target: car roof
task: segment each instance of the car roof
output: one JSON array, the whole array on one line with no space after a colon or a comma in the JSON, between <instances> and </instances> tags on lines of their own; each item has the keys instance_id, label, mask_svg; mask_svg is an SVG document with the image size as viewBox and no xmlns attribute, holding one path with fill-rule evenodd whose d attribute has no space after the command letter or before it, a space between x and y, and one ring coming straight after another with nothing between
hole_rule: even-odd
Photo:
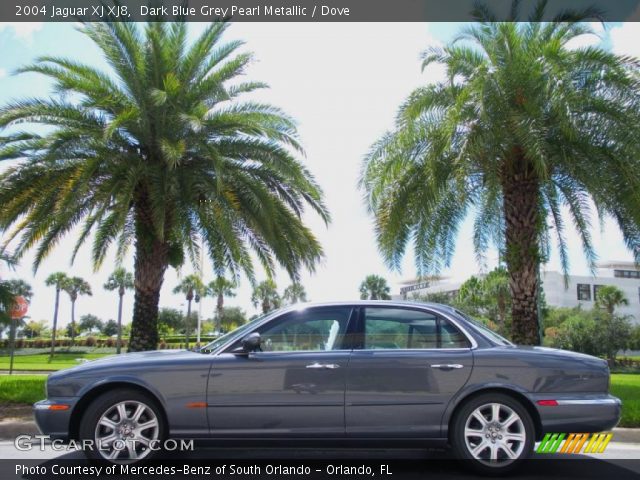
<instances>
[{"instance_id":1,"label":"car roof","mask_svg":"<svg viewBox=\"0 0 640 480\"><path fill-rule=\"evenodd\" d=\"M457 314L456 309L451 306L437 303L402 300L354 300L350 301L316 302L304 302L286 306L272 312L280 314L285 312L317 307L332 307L339 306L352 307L375 306L379 307L383 306L390 307L401 307L428 308L434 311L447 314Z\"/></svg>"}]
</instances>

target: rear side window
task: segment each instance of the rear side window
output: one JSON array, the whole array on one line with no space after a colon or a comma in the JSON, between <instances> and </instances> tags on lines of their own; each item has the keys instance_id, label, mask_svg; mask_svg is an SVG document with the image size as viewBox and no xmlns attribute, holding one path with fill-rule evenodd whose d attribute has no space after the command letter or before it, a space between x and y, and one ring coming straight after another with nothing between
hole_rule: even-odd
<instances>
[{"instance_id":1,"label":"rear side window","mask_svg":"<svg viewBox=\"0 0 640 480\"><path fill-rule=\"evenodd\" d=\"M408 309L367 307L364 313L364 349L427 349L450 348L466 348L470 346L467 338L452 324L445 319L430 313Z\"/></svg>"}]
</instances>

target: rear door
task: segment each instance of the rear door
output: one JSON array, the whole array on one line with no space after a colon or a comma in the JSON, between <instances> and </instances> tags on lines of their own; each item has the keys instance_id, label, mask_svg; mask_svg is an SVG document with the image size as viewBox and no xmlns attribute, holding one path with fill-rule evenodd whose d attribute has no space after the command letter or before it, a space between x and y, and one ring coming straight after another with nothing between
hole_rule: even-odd
<instances>
[{"instance_id":1,"label":"rear door","mask_svg":"<svg viewBox=\"0 0 640 480\"><path fill-rule=\"evenodd\" d=\"M386 435L398 437L439 437L442 417L445 409L452 396L464 386L470 375L473 365L473 358L470 341L454 324L438 314L407 307L376 307L361 308L358 331L359 344L353 352L348 370L345 403L346 431L348 435Z\"/></svg>"}]
</instances>

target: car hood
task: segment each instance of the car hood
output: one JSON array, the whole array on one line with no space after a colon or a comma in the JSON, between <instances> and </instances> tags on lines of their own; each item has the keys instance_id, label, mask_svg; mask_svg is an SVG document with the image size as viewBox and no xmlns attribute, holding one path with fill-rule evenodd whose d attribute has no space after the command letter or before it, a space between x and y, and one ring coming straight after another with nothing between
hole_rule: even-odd
<instances>
[{"instance_id":1,"label":"car hood","mask_svg":"<svg viewBox=\"0 0 640 480\"><path fill-rule=\"evenodd\" d=\"M98 359L87 361L76 366L53 373L52 376L61 375L65 375L71 372L79 372L96 368L109 367L125 368L132 365L137 365L149 362L170 360L198 356L202 354L186 350L156 350L154 351L136 352L117 355L112 355Z\"/></svg>"}]
</instances>

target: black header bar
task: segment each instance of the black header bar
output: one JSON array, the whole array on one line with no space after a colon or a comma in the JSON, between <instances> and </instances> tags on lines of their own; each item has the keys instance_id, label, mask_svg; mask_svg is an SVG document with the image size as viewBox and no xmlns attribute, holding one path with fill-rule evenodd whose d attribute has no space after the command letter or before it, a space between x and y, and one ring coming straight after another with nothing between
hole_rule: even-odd
<instances>
[{"instance_id":1,"label":"black header bar","mask_svg":"<svg viewBox=\"0 0 640 480\"><path fill-rule=\"evenodd\" d=\"M0 0L0 22L67 22L90 21L170 21L181 20L199 22L210 22L223 19L240 22L429 22L474 21L474 0L147 0ZM593 18L611 22L624 21L640 21L640 0L549 0L545 20L551 20L564 10L578 10L590 8L596 13ZM484 4L494 13L496 21L514 21L510 13L512 0L484 0ZM518 21L525 21L540 0L521 0Z\"/></svg>"}]
</instances>

